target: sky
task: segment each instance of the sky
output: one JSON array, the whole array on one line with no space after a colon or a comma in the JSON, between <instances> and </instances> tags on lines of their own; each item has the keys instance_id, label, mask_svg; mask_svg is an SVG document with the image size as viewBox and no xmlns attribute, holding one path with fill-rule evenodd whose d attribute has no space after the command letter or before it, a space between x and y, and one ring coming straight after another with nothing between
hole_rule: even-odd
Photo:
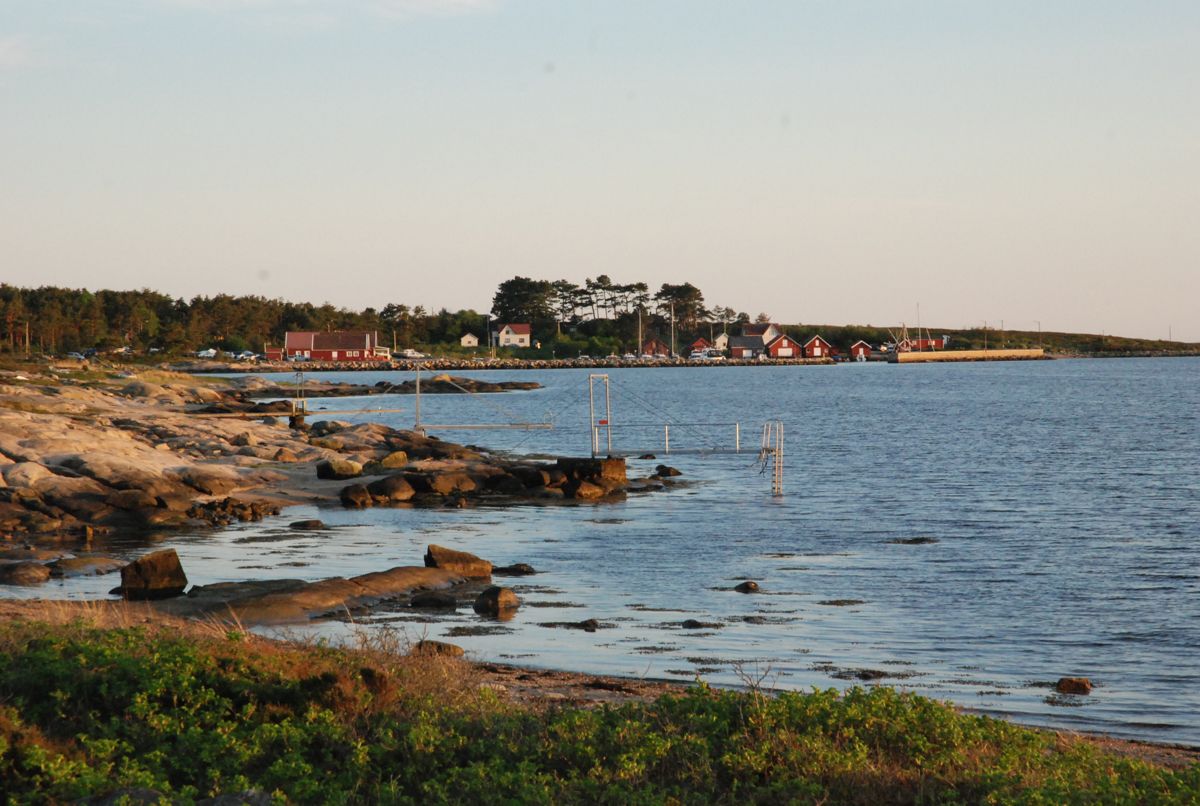
<instances>
[{"instance_id":1,"label":"sky","mask_svg":"<svg viewBox=\"0 0 1200 806\"><path fill-rule=\"evenodd\" d=\"M794 323L898 325L988 326L1200 340L1200 3L1018 0L775 0L0 0L0 283L98 288L151 288L177 296L252 294L362 309L394 303L487 311L498 283L517 275L575 282L607 273L615 282L692 283L715 305Z\"/></svg>"}]
</instances>

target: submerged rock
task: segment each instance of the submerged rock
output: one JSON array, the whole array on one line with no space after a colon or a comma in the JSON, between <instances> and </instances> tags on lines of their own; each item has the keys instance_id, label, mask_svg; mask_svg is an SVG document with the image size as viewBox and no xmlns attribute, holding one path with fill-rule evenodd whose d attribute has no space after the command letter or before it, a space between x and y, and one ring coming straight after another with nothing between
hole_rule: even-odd
<instances>
[{"instance_id":1,"label":"submerged rock","mask_svg":"<svg viewBox=\"0 0 1200 806\"><path fill-rule=\"evenodd\" d=\"M1058 680L1055 686L1055 690L1059 693L1085 695L1090 693L1094 687L1089 678L1083 677L1063 677Z\"/></svg>"},{"instance_id":2,"label":"submerged rock","mask_svg":"<svg viewBox=\"0 0 1200 806\"><path fill-rule=\"evenodd\" d=\"M457 599L452 595L447 593L436 591L429 591L416 594L409 600L410 607L422 609L455 609L457 606Z\"/></svg>"},{"instance_id":3,"label":"submerged rock","mask_svg":"<svg viewBox=\"0 0 1200 806\"><path fill-rule=\"evenodd\" d=\"M480 593L474 603L474 610L480 614L496 615L506 611L514 610L519 607L520 601L515 592L508 588L492 586Z\"/></svg>"},{"instance_id":4,"label":"submerged rock","mask_svg":"<svg viewBox=\"0 0 1200 806\"><path fill-rule=\"evenodd\" d=\"M655 468L655 474L661 478L682 476L682 472L673 467L661 464Z\"/></svg>"},{"instance_id":5,"label":"submerged rock","mask_svg":"<svg viewBox=\"0 0 1200 806\"><path fill-rule=\"evenodd\" d=\"M734 590L741 593L751 593L760 591L758 583L752 580L747 580L735 586Z\"/></svg>"},{"instance_id":6,"label":"submerged rock","mask_svg":"<svg viewBox=\"0 0 1200 806\"><path fill-rule=\"evenodd\" d=\"M97 555L84 557L61 558L49 564L49 570L52 577L72 577L107 574L121 569L125 564L121 560L111 557Z\"/></svg>"},{"instance_id":7,"label":"submerged rock","mask_svg":"<svg viewBox=\"0 0 1200 806\"><path fill-rule=\"evenodd\" d=\"M324 522L318 519L309 519L307 520L296 521L289 524L289 528L296 530L318 530L326 528Z\"/></svg>"},{"instance_id":8,"label":"submerged rock","mask_svg":"<svg viewBox=\"0 0 1200 806\"><path fill-rule=\"evenodd\" d=\"M511 565L498 567L493 567L492 572L493 576L526 576L538 573L533 567L525 563L516 563Z\"/></svg>"}]
</instances>

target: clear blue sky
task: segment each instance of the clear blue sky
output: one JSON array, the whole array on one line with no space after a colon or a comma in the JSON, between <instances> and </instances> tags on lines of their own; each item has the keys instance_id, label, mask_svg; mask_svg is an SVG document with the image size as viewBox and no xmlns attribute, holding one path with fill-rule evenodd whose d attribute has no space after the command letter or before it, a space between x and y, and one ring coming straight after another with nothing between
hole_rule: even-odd
<instances>
[{"instance_id":1,"label":"clear blue sky","mask_svg":"<svg viewBox=\"0 0 1200 806\"><path fill-rule=\"evenodd\" d=\"M0 280L14 284L156 289L176 295L252 293L362 308L394 302L486 310L498 282L516 274L577 281L606 272L618 282L694 282L712 303L792 322L914 323L918 303L924 324L1091 331L1200 341L1200 2L945 1L941 2L554 0L4 0L0 5Z\"/></svg>"}]
</instances>

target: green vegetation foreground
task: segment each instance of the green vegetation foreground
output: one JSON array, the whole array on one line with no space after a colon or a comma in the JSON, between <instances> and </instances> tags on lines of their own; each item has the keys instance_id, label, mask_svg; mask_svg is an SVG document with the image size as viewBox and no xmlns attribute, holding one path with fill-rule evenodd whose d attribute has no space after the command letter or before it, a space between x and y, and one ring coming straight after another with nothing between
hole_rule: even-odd
<instances>
[{"instance_id":1,"label":"green vegetation foreground","mask_svg":"<svg viewBox=\"0 0 1200 806\"><path fill-rule=\"evenodd\" d=\"M1195 803L1200 801L1200 764L1178 772L1105 753L1092 745L986 718L961 715L944 704L887 689L767 696L697 688L650 703L592 709L520 707L473 680L470 663L405 656L378 646L353 650L274 643L235 632L128 627L101 629L79 621L59 625L15 620L0 627L0 782L9 803L54 802L148 788L175 802L256 790L292 802L475 803L1084 803Z\"/></svg>"}]
</instances>

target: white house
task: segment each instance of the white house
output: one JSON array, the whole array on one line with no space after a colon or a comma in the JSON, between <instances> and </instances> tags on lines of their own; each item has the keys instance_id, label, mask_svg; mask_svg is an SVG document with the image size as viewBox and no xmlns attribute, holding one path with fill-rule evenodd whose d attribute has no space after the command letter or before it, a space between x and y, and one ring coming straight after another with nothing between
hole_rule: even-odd
<instances>
[{"instance_id":1,"label":"white house","mask_svg":"<svg viewBox=\"0 0 1200 806\"><path fill-rule=\"evenodd\" d=\"M712 344L712 348L723 352L727 350L729 346L729 334L723 332L715 337Z\"/></svg>"},{"instance_id":2,"label":"white house","mask_svg":"<svg viewBox=\"0 0 1200 806\"><path fill-rule=\"evenodd\" d=\"M527 348L531 346L531 325L526 323L509 323L503 325L498 332L498 343L500 347L510 347Z\"/></svg>"},{"instance_id":3,"label":"white house","mask_svg":"<svg viewBox=\"0 0 1200 806\"><path fill-rule=\"evenodd\" d=\"M474 348L478 347L479 343L478 337L471 333L465 333L460 339L460 345L465 348Z\"/></svg>"}]
</instances>

